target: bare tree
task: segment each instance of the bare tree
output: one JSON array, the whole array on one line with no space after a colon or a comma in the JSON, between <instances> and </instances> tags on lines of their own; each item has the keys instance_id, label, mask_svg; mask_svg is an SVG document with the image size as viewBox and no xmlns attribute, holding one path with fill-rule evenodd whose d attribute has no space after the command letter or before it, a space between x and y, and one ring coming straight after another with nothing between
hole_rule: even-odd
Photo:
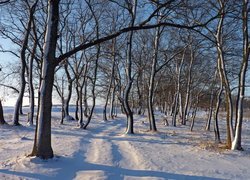
<instances>
[{"instance_id":1,"label":"bare tree","mask_svg":"<svg viewBox=\"0 0 250 180\"><path fill-rule=\"evenodd\" d=\"M193 64L195 57L195 53L193 49L192 45L189 46L190 52L190 60L188 70L187 81L186 94L184 107L182 117L182 124L185 125L186 125L187 118L188 114L188 110L190 98L191 84L192 76L192 72ZM198 105L198 101L199 101L197 98L197 107Z\"/></svg>"},{"instance_id":2,"label":"bare tree","mask_svg":"<svg viewBox=\"0 0 250 180\"><path fill-rule=\"evenodd\" d=\"M22 105L23 98L24 94L26 81L25 78L26 59L26 58L25 54L27 49L29 37L30 35L32 22L34 17L35 10L38 0L30 7L29 12L29 18L26 29L25 35L24 37L22 46L20 55L21 67L21 85L19 94L18 98L16 102L13 119L13 124L16 125L20 125L19 122L19 112ZM27 0L26 2L29 7L29 4Z\"/></svg>"},{"instance_id":3,"label":"bare tree","mask_svg":"<svg viewBox=\"0 0 250 180\"><path fill-rule=\"evenodd\" d=\"M242 150L241 141L242 128L243 114L243 106L245 94L246 78L246 74L248 66L249 54L250 53L248 25L249 17L248 15L249 11L249 1L247 0L243 0L242 3L242 24L243 44L243 55L241 63L241 67L239 77L238 93L237 106L237 117L236 121L237 123L235 133L235 137L233 141L231 149L234 150Z\"/></svg>"},{"instance_id":4,"label":"bare tree","mask_svg":"<svg viewBox=\"0 0 250 180\"><path fill-rule=\"evenodd\" d=\"M111 70L109 83L108 88L108 89L105 102L103 113L103 120L106 121L107 121L107 117L106 112L108 102L110 94L111 93L111 102L110 117L113 118L113 108L114 96L114 92L115 88L113 87L113 92L111 92L112 87L113 85L114 87L114 75L116 59L116 39L113 39L112 42L112 66Z\"/></svg>"},{"instance_id":5,"label":"bare tree","mask_svg":"<svg viewBox=\"0 0 250 180\"><path fill-rule=\"evenodd\" d=\"M148 115L150 127L151 132L152 131L157 131L154 114L153 103L153 97L155 85L155 78L158 59L158 53L160 38L161 31L160 27L157 27L155 31L153 55L153 61L152 61L150 77L149 84L148 104ZM160 18L158 18L158 22L160 22ZM157 15L160 17L160 14Z\"/></svg>"},{"instance_id":6,"label":"bare tree","mask_svg":"<svg viewBox=\"0 0 250 180\"><path fill-rule=\"evenodd\" d=\"M180 60L180 61L179 63L177 58L176 63L176 91L174 101L174 108L172 120L172 125L175 126L176 126L176 116L178 112L179 101L180 91L180 87L181 71L182 69L185 56L186 48L185 49L183 52L182 56Z\"/></svg>"},{"instance_id":7,"label":"bare tree","mask_svg":"<svg viewBox=\"0 0 250 180\"><path fill-rule=\"evenodd\" d=\"M166 4L164 3L158 8L151 13L144 21L136 25L134 22L135 21L136 3L128 4L133 7L128 9L132 10L132 17L133 21L131 21L129 27L125 27L115 32L101 37L98 36L89 41L81 43L70 50L56 57L57 47L58 30L59 18L59 10L60 0L48 0L48 12L47 19L46 32L44 44L43 49L43 54L42 77L40 91L40 98L39 102L40 106L38 114L39 114L37 126L37 133L36 131L34 146L32 154L44 159L53 158L53 151L51 145L51 118L52 96L53 85L55 69L59 63L80 51L81 51L99 44L106 41L110 40L120 35L125 33L130 32L129 42L132 42L133 31L144 29L150 29L155 28L159 26L168 26L178 28L184 28L191 29L203 26L214 20L217 16L211 18L205 22L197 23L189 25L183 24L173 23L173 21L168 21L168 17L164 22L153 24L149 24L153 16L162 8L166 7ZM133 133L133 115L128 102L129 94L132 83L131 68L131 43L128 43L128 51L127 66L127 86L125 90L124 97L124 102L125 108L127 112L128 118L128 125L126 131L128 133ZM94 99L95 97L94 90L96 77L94 77L92 89L92 95ZM97 68L98 57L96 57L96 67ZM167 4L171 3L173 1L168 1ZM95 99L92 100L95 102Z\"/></svg>"},{"instance_id":8,"label":"bare tree","mask_svg":"<svg viewBox=\"0 0 250 180\"><path fill-rule=\"evenodd\" d=\"M51 119L52 97L52 93L54 77L55 69L56 65L55 61L56 57L55 58L57 40L58 36L57 35L58 30L59 14L59 0L55 0L53 1L48 1L48 10L47 25L44 45L43 48L44 55L43 56L42 74L42 78L40 90L40 104L37 128L32 155L35 155L43 159L53 158L53 151L51 145Z\"/></svg>"},{"instance_id":9,"label":"bare tree","mask_svg":"<svg viewBox=\"0 0 250 180\"><path fill-rule=\"evenodd\" d=\"M127 77L126 87L124 91L123 103L124 105L125 111L127 118L127 122L126 133L128 134L132 134L134 133L133 126L133 113L130 107L129 102L129 95L132 85L133 80L132 77L132 45L133 35L133 31L130 31L128 35L127 46L126 68L126 79ZM129 10L131 18L130 25L130 27L133 27L135 23L136 14L137 4L137 0L133 0L132 2L128 3Z\"/></svg>"}]
</instances>

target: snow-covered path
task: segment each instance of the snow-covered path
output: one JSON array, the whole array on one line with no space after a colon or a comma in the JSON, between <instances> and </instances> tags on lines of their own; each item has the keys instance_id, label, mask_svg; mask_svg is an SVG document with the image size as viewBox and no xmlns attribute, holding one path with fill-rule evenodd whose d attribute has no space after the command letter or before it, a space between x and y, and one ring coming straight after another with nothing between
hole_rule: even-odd
<instances>
[{"instance_id":1,"label":"snow-covered path","mask_svg":"<svg viewBox=\"0 0 250 180\"><path fill-rule=\"evenodd\" d=\"M101 121L101 114L96 114L87 131L77 128L75 121L66 121L64 125L59 125L59 116L55 116L52 125L52 143L55 155L54 159L46 161L33 157L29 157L23 156L31 151L34 133L34 127L24 126L20 127L4 126L0 127L1 134L0 135L0 179L77 179L81 180L90 179L109 179L113 180L126 179L149 179L217 179L250 179L250 174L248 168L250 161L250 157L248 152L235 152L227 151L219 152L200 147L199 143L209 137L211 133L204 132L201 127L195 125L195 132L190 132L187 126L171 127L164 126L162 122L158 122L159 133L153 133L147 132L147 125L145 117L135 116L135 135L123 135L126 122L124 116L120 115L117 119L106 122Z\"/></svg>"}]
</instances>

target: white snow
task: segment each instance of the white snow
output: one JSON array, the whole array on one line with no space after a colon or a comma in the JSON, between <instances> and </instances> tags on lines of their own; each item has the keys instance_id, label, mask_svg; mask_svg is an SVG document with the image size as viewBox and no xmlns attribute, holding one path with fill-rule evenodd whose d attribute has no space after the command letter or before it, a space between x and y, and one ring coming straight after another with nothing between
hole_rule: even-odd
<instances>
[{"instance_id":1,"label":"white snow","mask_svg":"<svg viewBox=\"0 0 250 180\"><path fill-rule=\"evenodd\" d=\"M25 156L30 153L33 145L34 133L35 126L26 126L27 116L21 116L21 122L24 125L19 127L7 125L0 126L0 179L56 179L60 180L69 179L95 179L105 179L112 180L127 179L127 180L140 179L146 180L165 179L250 179L250 173L249 169L250 159L250 137L249 139L250 122L244 121L243 128L243 147L247 150L242 152L216 149L212 146L206 146L206 142L213 140L213 132L204 132L205 121L199 115L195 124L193 133L189 131L189 126L176 126L178 127L166 126L160 119L161 115L157 112L157 125L160 133L151 133L147 131L148 125L146 117L140 116L135 116L135 135L124 135L126 123L124 115L118 114L118 118L103 123L102 116L102 111L99 105L94 116L87 130L77 128L77 121L64 121L65 125L60 125L60 113L53 107L52 120L52 144L55 156L52 160L41 160L38 158ZM4 108L6 121L10 122L12 114L10 107ZM226 122L221 122L220 125L223 131L222 125ZM72 116L74 112L72 108L70 112Z\"/></svg>"}]
</instances>

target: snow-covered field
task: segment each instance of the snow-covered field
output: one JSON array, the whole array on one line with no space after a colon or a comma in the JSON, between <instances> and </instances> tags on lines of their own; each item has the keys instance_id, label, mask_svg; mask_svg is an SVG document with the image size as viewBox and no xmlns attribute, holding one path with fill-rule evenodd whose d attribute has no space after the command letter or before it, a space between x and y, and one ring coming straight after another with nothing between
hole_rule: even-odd
<instances>
[{"instance_id":1,"label":"snow-covered field","mask_svg":"<svg viewBox=\"0 0 250 180\"><path fill-rule=\"evenodd\" d=\"M119 114L115 120L109 120L107 123L102 121L101 107L99 105L93 119L87 130L77 128L77 121L66 121L64 125L59 124L60 113L55 108L52 117L52 146L56 157L51 160L41 160L38 158L25 156L30 153L33 145L34 131L34 127L26 126L26 116L21 116L21 122L24 126L16 127L8 125L0 126L0 179L55 179L62 180L77 179L81 180L94 179L109 179L113 180L126 179L141 179L145 180L164 179L250 179L250 173L249 169L250 163L250 122L244 121L244 130L243 145L246 151L240 152L234 152L227 150L215 148L211 143L213 139L213 132L206 132L203 130L205 125L204 119L198 117L193 132L190 132L189 126L178 126L176 127L166 126L162 123L160 114L157 115L157 119L158 133L151 133L147 131L148 126L146 117L140 116L135 116L135 135L124 135L125 127L126 123L124 115ZM11 114L13 109L5 107L5 118L10 124Z\"/></svg>"}]
</instances>

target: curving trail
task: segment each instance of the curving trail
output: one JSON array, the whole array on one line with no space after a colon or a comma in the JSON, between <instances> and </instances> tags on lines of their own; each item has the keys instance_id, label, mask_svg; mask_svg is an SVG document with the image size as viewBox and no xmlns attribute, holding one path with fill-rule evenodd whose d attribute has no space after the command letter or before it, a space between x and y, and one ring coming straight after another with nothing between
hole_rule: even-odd
<instances>
[{"instance_id":1,"label":"curving trail","mask_svg":"<svg viewBox=\"0 0 250 180\"><path fill-rule=\"evenodd\" d=\"M84 151L85 163L89 166L83 171L77 173L76 179L82 179L80 178L89 179L125 179L135 172L137 170L144 170L146 169L144 165L147 159L141 155L142 153L137 150L129 141L130 136L125 135L121 133L124 129L123 122L121 125L121 121L110 121L105 123L105 127L101 128L90 139L89 144L85 145L87 148L85 152Z\"/></svg>"}]
</instances>

